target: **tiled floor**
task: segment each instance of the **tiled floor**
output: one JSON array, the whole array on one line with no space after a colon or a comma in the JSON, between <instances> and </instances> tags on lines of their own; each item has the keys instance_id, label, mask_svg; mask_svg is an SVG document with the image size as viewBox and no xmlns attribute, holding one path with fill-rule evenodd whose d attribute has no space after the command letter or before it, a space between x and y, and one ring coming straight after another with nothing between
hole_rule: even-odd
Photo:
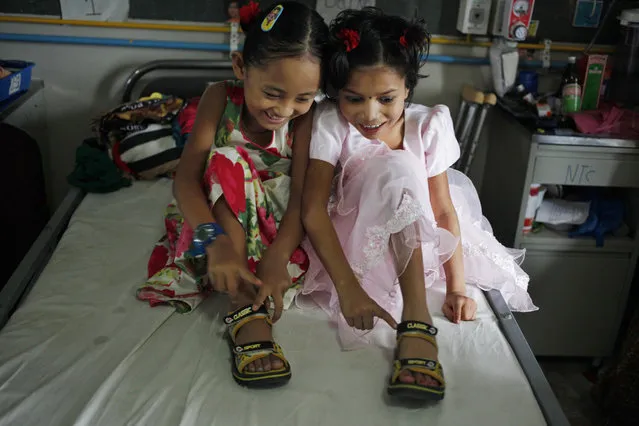
<instances>
[{"instance_id":1,"label":"tiled floor","mask_svg":"<svg viewBox=\"0 0 639 426\"><path fill-rule=\"evenodd\" d=\"M600 414L591 396L592 383L583 374L590 369L590 365L589 361L580 361L560 359L541 359L540 364L545 373L548 380L572 426L605 426Z\"/></svg>"}]
</instances>

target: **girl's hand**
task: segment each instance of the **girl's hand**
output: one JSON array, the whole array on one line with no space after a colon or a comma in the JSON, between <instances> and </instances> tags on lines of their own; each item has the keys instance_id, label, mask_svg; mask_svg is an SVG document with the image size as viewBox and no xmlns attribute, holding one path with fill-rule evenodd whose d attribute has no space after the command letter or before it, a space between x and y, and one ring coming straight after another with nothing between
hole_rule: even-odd
<instances>
[{"instance_id":1,"label":"girl's hand","mask_svg":"<svg viewBox=\"0 0 639 426\"><path fill-rule=\"evenodd\" d=\"M390 314L376 303L362 288L359 282L355 281L349 285L342 288L338 291L339 302L343 314L348 324L352 327L362 330L369 330L373 328L374 324L374 317L378 317L387 322L393 329L397 329L397 323Z\"/></svg>"},{"instance_id":2,"label":"girl's hand","mask_svg":"<svg viewBox=\"0 0 639 426\"><path fill-rule=\"evenodd\" d=\"M269 296L272 297L274 305L274 313L272 319L273 323L280 319L283 309L283 297L286 292L292 285L291 279L286 266L288 262L279 262L271 261L265 256L260 263L257 269L257 275L263 284L261 285L253 305L253 310L257 310L261 306L267 301Z\"/></svg>"},{"instance_id":3,"label":"girl's hand","mask_svg":"<svg viewBox=\"0 0 639 426\"><path fill-rule=\"evenodd\" d=\"M220 235L212 244L207 247L208 269L208 275L214 289L219 292L228 293L232 300L236 298L241 280L258 286L262 285L261 281L250 272L247 266L246 258L237 253L230 238L226 235Z\"/></svg>"},{"instance_id":4,"label":"girl's hand","mask_svg":"<svg viewBox=\"0 0 639 426\"><path fill-rule=\"evenodd\" d=\"M466 296L462 293L452 292L447 292L444 304L443 305L442 310L447 319L452 322L457 324L463 321L473 321L476 317L477 304L473 299Z\"/></svg>"}]
</instances>

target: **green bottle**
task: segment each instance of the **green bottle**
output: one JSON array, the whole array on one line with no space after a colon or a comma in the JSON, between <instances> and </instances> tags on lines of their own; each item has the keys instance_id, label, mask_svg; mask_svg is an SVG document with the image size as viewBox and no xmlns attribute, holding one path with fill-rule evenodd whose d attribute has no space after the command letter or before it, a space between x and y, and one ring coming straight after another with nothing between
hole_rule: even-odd
<instances>
[{"instance_id":1,"label":"green bottle","mask_svg":"<svg viewBox=\"0 0 639 426\"><path fill-rule=\"evenodd\" d=\"M577 76L576 67L576 57L568 57L568 65L567 65L562 78L562 110L564 114L573 113L580 111L581 99L581 87Z\"/></svg>"}]
</instances>

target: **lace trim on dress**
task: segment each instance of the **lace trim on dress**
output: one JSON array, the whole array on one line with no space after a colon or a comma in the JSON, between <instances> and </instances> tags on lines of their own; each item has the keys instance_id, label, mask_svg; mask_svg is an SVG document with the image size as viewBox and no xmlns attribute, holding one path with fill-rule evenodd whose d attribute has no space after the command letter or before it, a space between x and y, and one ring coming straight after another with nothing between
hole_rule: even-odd
<instances>
[{"instance_id":1,"label":"lace trim on dress","mask_svg":"<svg viewBox=\"0 0 639 426\"><path fill-rule=\"evenodd\" d=\"M421 204L409 194L404 194L399 207L391 219L386 224L374 226L367 229L366 234L366 239L367 243L363 249L365 261L352 265L353 271L358 277L363 277L368 270L382 260L388 248L391 235L398 233L417 220L425 214Z\"/></svg>"},{"instance_id":2,"label":"lace trim on dress","mask_svg":"<svg viewBox=\"0 0 639 426\"><path fill-rule=\"evenodd\" d=\"M463 251L464 257L483 257L487 258L495 264L500 269L506 272L507 274L515 277L515 282L516 286L523 289L527 289L528 280L528 276L517 272L516 266L522 263L525 251L522 250L522 254L518 257L507 255L500 255L489 249L485 243L481 243L477 245L473 244L463 243ZM482 283L479 282L475 284L484 290L487 288L483 288Z\"/></svg>"}]
</instances>

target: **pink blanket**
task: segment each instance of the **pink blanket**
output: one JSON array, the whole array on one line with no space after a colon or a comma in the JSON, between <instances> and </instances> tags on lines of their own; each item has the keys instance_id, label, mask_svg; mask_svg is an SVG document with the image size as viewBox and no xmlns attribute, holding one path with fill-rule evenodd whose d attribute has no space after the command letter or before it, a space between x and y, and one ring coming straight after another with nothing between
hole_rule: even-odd
<instances>
[{"instance_id":1,"label":"pink blanket","mask_svg":"<svg viewBox=\"0 0 639 426\"><path fill-rule=\"evenodd\" d=\"M626 109L622 109L613 105L603 105L599 110L576 113L571 115L575 122L578 131L584 134L603 134L624 139L634 139L639 138L639 113Z\"/></svg>"}]
</instances>

